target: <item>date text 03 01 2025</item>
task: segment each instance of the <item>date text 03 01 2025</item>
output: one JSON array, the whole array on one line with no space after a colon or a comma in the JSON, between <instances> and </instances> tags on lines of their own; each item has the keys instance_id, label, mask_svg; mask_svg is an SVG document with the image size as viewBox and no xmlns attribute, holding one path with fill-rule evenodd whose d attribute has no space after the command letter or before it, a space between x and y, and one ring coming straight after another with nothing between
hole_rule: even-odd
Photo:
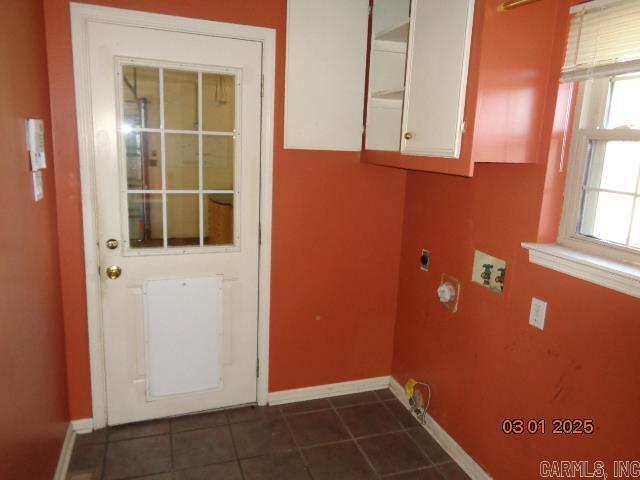
<instances>
[{"instance_id":1,"label":"date text 03 01 2025","mask_svg":"<svg viewBox=\"0 0 640 480\"><path fill-rule=\"evenodd\" d=\"M512 419L504 419L501 424L502 433L514 435L529 434L544 434L548 432L552 434L571 435L588 435L593 434L595 429L594 420L589 418L567 419L553 419L551 422L551 429L547 430L547 421L544 419L527 419L516 418Z\"/></svg>"}]
</instances>

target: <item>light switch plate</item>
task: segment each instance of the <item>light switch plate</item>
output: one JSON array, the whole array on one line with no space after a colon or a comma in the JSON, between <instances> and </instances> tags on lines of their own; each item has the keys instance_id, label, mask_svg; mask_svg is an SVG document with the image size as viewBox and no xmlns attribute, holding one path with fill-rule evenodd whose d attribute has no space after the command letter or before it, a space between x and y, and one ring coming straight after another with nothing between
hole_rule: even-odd
<instances>
[{"instance_id":1,"label":"light switch plate","mask_svg":"<svg viewBox=\"0 0 640 480\"><path fill-rule=\"evenodd\" d=\"M27 149L29 151L31 163L32 171L35 171L46 168L46 164L44 140L44 121L40 119L27 119L25 122Z\"/></svg>"},{"instance_id":2,"label":"light switch plate","mask_svg":"<svg viewBox=\"0 0 640 480\"><path fill-rule=\"evenodd\" d=\"M43 199L44 193L43 191L42 172L40 170L32 172L33 188L34 200L37 202Z\"/></svg>"},{"instance_id":3,"label":"light switch plate","mask_svg":"<svg viewBox=\"0 0 640 480\"><path fill-rule=\"evenodd\" d=\"M472 274L472 281L496 293L502 293L504 288L506 276L506 261L490 255L481 251L475 250ZM486 271L490 272L490 276L488 279L482 278L482 274ZM495 281L500 279L501 273L503 282ZM485 268L484 265L491 265L491 268ZM505 269L501 272L499 269Z\"/></svg>"},{"instance_id":4,"label":"light switch plate","mask_svg":"<svg viewBox=\"0 0 640 480\"><path fill-rule=\"evenodd\" d=\"M547 302L534 297L532 299L530 314L529 319L529 324L543 331L544 327L546 314Z\"/></svg>"}]
</instances>

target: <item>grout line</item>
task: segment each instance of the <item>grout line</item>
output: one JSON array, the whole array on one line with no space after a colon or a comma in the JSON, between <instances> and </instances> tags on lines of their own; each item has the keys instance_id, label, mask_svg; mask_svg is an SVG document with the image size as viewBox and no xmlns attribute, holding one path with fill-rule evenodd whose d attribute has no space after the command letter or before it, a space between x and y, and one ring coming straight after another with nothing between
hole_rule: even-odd
<instances>
[{"instance_id":1,"label":"grout line","mask_svg":"<svg viewBox=\"0 0 640 480\"><path fill-rule=\"evenodd\" d=\"M423 425L414 417L412 411L406 410L416 421L416 425L414 426L408 427L402 424L401 420L396 419L407 433L412 443L417 447L420 452L431 464L428 468L443 464L450 463L449 461L436 463L431 458L426 452L408 432L411 430L416 429L417 426L423 429ZM396 418L392 411L387 407L386 402L392 403L394 401L398 401L397 397L396 399L390 399L382 402L389 413ZM432 438L428 431L426 433Z\"/></svg>"},{"instance_id":2,"label":"grout line","mask_svg":"<svg viewBox=\"0 0 640 480\"><path fill-rule=\"evenodd\" d=\"M375 403L382 401L378 395L373 391L369 391L365 392L358 392L350 394L330 397L326 397L332 407L336 409L363 405ZM357 401L353 403L341 405L335 405L332 400L338 398L361 394L362 393L372 393L376 399L370 400Z\"/></svg>"},{"instance_id":3,"label":"grout line","mask_svg":"<svg viewBox=\"0 0 640 480\"><path fill-rule=\"evenodd\" d=\"M305 470L309 478L314 479L314 477L311 471L310 466L308 460L304 454L302 448L297 441L292 429L290 425L287 417L282 410L282 407L278 407L278 409L286 427L288 432L291 436L293 442L296 448L295 452L296 450L302 459Z\"/></svg>"},{"instance_id":4,"label":"grout line","mask_svg":"<svg viewBox=\"0 0 640 480\"><path fill-rule=\"evenodd\" d=\"M377 471L371 461L362 448L351 431L346 424L342 418L333 404L330 402L332 404L334 412L339 419L343 426L361 454L372 471L377 478L381 478L381 475Z\"/></svg>"},{"instance_id":5,"label":"grout line","mask_svg":"<svg viewBox=\"0 0 640 480\"><path fill-rule=\"evenodd\" d=\"M166 473L173 473L182 472L193 469L204 469L209 467L231 463L238 463L238 459L227 459L219 462L211 463L200 464L187 466L174 469L170 472L159 472L150 474L151 476ZM132 478L132 480L140 480L141 478L146 479L146 476L142 477L137 476ZM127 480L125 479L117 479L120 480Z\"/></svg>"},{"instance_id":6,"label":"grout line","mask_svg":"<svg viewBox=\"0 0 640 480\"><path fill-rule=\"evenodd\" d=\"M422 447L418 444L417 440L413 439L415 438L407 432L408 435L411 441L418 449L422 454L424 456L428 459L429 462L431 462L432 466L443 465L449 463L454 460L452 459L451 458L447 452L447 456L452 460L450 461L440 462L438 463L434 462L431 458ZM425 430L424 430L430 438L431 438L435 441L431 435L430 433ZM437 445L441 448L442 448L439 444Z\"/></svg>"},{"instance_id":7,"label":"grout line","mask_svg":"<svg viewBox=\"0 0 640 480\"><path fill-rule=\"evenodd\" d=\"M281 411L283 417L293 417L311 413L315 413L333 409L330 407L325 407L327 408L309 410L290 413L286 413Z\"/></svg>"},{"instance_id":8,"label":"grout line","mask_svg":"<svg viewBox=\"0 0 640 480\"><path fill-rule=\"evenodd\" d=\"M219 428L230 425L229 423L221 423L223 424L211 425L203 426L199 426L182 430L173 431L169 434L173 435L176 434L176 435L202 430ZM141 437L139 438L143 438L145 437Z\"/></svg>"},{"instance_id":9,"label":"grout line","mask_svg":"<svg viewBox=\"0 0 640 480\"><path fill-rule=\"evenodd\" d=\"M345 439L328 442L325 442L307 446L301 447L302 452L318 448L351 442L354 441L350 438L345 438Z\"/></svg>"},{"instance_id":10,"label":"grout line","mask_svg":"<svg viewBox=\"0 0 640 480\"><path fill-rule=\"evenodd\" d=\"M171 435L172 433L170 429L168 432L159 433L147 434L143 435L124 438L117 439L113 440L110 440L106 443L114 444L126 441L136 440L144 438L156 437L161 436Z\"/></svg>"},{"instance_id":11,"label":"grout line","mask_svg":"<svg viewBox=\"0 0 640 480\"><path fill-rule=\"evenodd\" d=\"M170 454L171 470L172 474L175 469L174 447L174 437L172 429L172 423L170 420L170 426L169 430L170 432L169 436L170 446Z\"/></svg>"},{"instance_id":12,"label":"grout line","mask_svg":"<svg viewBox=\"0 0 640 480\"><path fill-rule=\"evenodd\" d=\"M205 429L212 428L222 427L226 425L230 425L229 417L225 411L216 411L214 410L195 414L191 414L169 417L170 421L170 434L180 434L182 433ZM197 425L191 428L180 430L174 430L174 420L178 419L187 418L193 416L207 415L210 414L220 414L224 417L225 421L222 423L210 425Z\"/></svg>"},{"instance_id":13,"label":"grout line","mask_svg":"<svg viewBox=\"0 0 640 480\"><path fill-rule=\"evenodd\" d=\"M405 432L404 428L399 428L401 429L387 431L379 433L370 434L354 437L356 436L352 437L356 440L366 440L390 434L396 434Z\"/></svg>"},{"instance_id":14,"label":"grout line","mask_svg":"<svg viewBox=\"0 0 640 480\"><path fill-rule=\"evenodd\" d=\"M148 477L154 477L159 475L170 474L173 478L173 470L168 470L170 471L154 472L150 473L145 475L146 476L141 477L137 475L133 476L120 477L116 480L140 480L141 478L145 479ZM198 466L194 466L196 467L188 467L191 468L198 468ZM183 469L179 470L180 471ZM107 480L109 479L104 479Z\"/></svg>"},{"instance_id":15,"label":"grout line","mask_svg":"<svg viewBox=\"0 0 640 480\"><path fill-rule=\"evenodd\" d=\"M109 427L105 427L105 443L102 462L102 471L100 475L100 480L102 480L106 479L107 456L110 442L109 443L110 429ZM76 447L74 444L74 451Z\"/></svg>"},{"instance_id":16,"label":"grout line","mask_svg":"<svg viewBox=\"0 0 640 480\"><path fill-rule=\"evenodd\" d=\"M415 469L404 470L383 476L383 479L392 479L404 474L416 472L420 472L429 470L433 470L440 476L442 480L447 480L443 473L434 465L422 467Z\"/></svg>"},{"instance_id":17,"label":"grout line","mask_svg":"<svg viewBox=\"0 0 640 480\"><path fill-rule=\"evenodd\" d=\"M391 400L398 400L395 396L391 391L389 387L385 388L376 390L373 391L380 400L380 401L385 402ZM382 391L386 391L391 392L392 397L388 397L384 398L377 392L381 392Z\"/></svg>"},{"instance_id":18,"label":"grout line","mask_svg":"<svg viewBox=\"0 0 640 480\"><path fill-rule=\"evenodd\" d=\"M227 426L231 440L234 451L235 459L236 462L240 471L241 477L244 480L245 480L245 476L244 473L238 452L236 443L230 423L227 423L226 427ZM226 414L225 415L229 421L230 420Z\"/></svg>"},{"instance_id":19,"label":"grout line","mask_svg":"<svg viewBox=\"0 0 640 480\"><path fill-rule=\"evenodd\" d=\"M438 466L438 467L450 464L452 463L458 465L460 468L460 466L453 458L449 456L449 460L437 462L434 462L434 466Z\"/></svg>"},{"instance_id":20,"label":"grout line","mask_svg":"<svg viewBox=\"0 0 640 480\"><path fill-rule=\"evenodd\" d=\"M415 425L409 426L404 425L401 419L398 418L393 411L389 408L388 403L390 404L394 402L398 402L398 399L392 399L390 400L383 400L382 403L385 408L401 426L406 431L413 429L417 427L422 427L419 421L415 418L411 412L407 410L407 412L415 421Z\"/></svg>"}]
</instances>

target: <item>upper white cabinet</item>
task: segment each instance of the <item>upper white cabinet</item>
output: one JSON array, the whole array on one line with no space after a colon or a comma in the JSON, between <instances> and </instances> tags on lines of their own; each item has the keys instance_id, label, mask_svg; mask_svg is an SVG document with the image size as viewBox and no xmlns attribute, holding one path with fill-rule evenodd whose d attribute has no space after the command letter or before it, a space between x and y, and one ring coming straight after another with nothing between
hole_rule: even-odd
<instances>
[{"instance_id":1,"label":"upper white cabinet","mask_svg":"<svg viewBox=\"0 0 640 480\"><path fill-rule=\"evenodd\" d=\"M288 0L285 105L285 148L328 150L360 151L362 144L369 0Z\"/></svg>"},{"instance_id":2,"label":"upper white cabinet","mask_svg":"<svg viewBox=\"0 0 640 480\"><path fill-rule=\"evenodd\" d=\"M371 42L366 135L366 149L373 150L399 151L403 154L458 158L464 126L464 109L473 19L473 0L375 0L374 4Z\"/></svg>"},{"instance_id":3,"label":"upper white cabinet","mask_svg":"<svg viewBox=\"0 0 640 480\"><path fill-rule=\"evenodd\" d=\"M464 127L464 112L474 11L474 0L374 0L372 13L367 102L365 149L371 151L399 152L407 155L443 158L459 158ZM369 8L369 0L288 0L285 111L285 148L361 151L362 143Z\"/></svg>"},{"instance_id":4,"label":"upper white cabinet","mask_svg":"<svg viewBox=\"0 0 640 480\"><path fill-rule=\"evenodd\" d=\"M403 130L401 152L409 154L459 158L464 124L464 111L473 17L473 0L412 0L405 94L405 106L403 114Z\"/></svg>"}]
</instances>

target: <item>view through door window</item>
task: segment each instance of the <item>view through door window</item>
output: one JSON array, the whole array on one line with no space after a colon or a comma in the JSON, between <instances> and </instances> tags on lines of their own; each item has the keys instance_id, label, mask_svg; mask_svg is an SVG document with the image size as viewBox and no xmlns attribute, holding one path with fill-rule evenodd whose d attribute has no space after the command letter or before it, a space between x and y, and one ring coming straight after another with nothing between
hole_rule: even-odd
<instances>
[{"instance_id":1,"label":"view through door window","mask_svg":"<svg viewBox=\"0 0 640 480\"><path fill-rule=\"evenodd\" d=\"M237 244L235 223L238 194L236 187L236 140L239 134L237 101L238 77L234 73L210 72L124 63L121 68L121 132L126 163L126 180L129 248L199 247Z\"/></svg>"}]
</instances>

